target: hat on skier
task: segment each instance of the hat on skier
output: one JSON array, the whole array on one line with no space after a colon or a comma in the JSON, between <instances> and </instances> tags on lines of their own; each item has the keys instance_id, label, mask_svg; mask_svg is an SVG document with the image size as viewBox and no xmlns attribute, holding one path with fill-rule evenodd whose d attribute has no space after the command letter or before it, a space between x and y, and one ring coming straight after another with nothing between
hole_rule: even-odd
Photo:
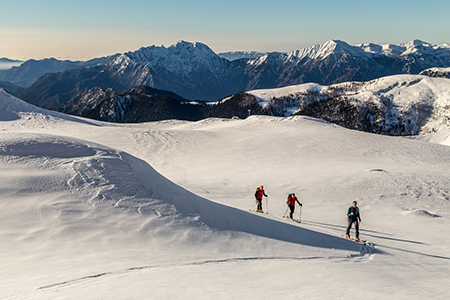
<instances>
[{"instance_id":1,"label":"hat on skier","mask_svg":"<svg viewBox=\"0 0 450 300\"><path fill-rule=\"evenodd\" d=\"M262 184L260 187L260 189L263 189L264 188Z\"/></svg>"}]
</instances>

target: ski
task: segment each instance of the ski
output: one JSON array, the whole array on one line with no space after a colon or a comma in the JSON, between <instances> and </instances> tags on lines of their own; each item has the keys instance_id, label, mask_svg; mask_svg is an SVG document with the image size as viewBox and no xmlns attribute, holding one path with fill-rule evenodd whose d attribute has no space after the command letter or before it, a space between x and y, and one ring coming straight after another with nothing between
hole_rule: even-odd
<instances>
[{"instance_id":1,"label":"ski","mask_svg":"<svg viewBox=\"0 0 450 300\"><path fill-rule=\"evenodd\" d=\"M283 216L282 218L284 219L298 223L301 223L301 221L299 220L288 218L290 217Z\"/></svg>"},{"instance_id":2,"label":"ski","mask_svg":"<svg viewBox=\"0 0 450 300\"><path fill-rule=\"evenodd\" d=\"M344 235L342 235L342 237L348 240L350 240L357 243L364 245L368 245L368 241L360 240L358 241L354 238L349 238Z\"/></svg>"}]
</instances>

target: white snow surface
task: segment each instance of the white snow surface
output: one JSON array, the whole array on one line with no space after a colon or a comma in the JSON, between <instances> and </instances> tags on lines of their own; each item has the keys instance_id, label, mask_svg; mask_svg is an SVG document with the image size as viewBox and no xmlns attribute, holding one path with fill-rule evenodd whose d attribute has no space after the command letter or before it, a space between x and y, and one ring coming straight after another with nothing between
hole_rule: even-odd
<instances>
[{"instance_id":1,"label":"white snow surface","mask_svg":"<svg viewBox=\"0 0 450 300\"><path fill-rule=\"evenodd\" d=\"M449 291L450 247L450 147L436 143L357 132L307 117L278 118L255 115L244 120L209 119L197 122L168 121L139 124L111 124L72 117L36 108L0 90L0 278L0 299L362 299L447 299ZM361 239L370 241L369 245L361 245L341 237L345 230L347 209L353 200L357 200L361 211ZM300 223L284 220L286 196L294 191L303 205ZM269 197L263 203L266 214L252 213L254 189L262 183ZM297 206L295 218L299 217L300 210Z\"/></svg>"}]
</instances>

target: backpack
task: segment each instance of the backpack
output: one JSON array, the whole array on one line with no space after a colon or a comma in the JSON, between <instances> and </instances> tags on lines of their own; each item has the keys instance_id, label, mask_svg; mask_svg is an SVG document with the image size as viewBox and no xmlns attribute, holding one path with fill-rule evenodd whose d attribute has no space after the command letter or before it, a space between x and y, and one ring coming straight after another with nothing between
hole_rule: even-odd
<instances>
[{"instance_id":1,"label":"backpack","mask_svg":"<svg viewBox=\"0 0 450 300\"><path fill-rule=\"evenodd\" d=\"M258 195L260 190L259 187L258 187L255 192L255 199L258 200L259 200Z\"/></svg>"}]
</instances>

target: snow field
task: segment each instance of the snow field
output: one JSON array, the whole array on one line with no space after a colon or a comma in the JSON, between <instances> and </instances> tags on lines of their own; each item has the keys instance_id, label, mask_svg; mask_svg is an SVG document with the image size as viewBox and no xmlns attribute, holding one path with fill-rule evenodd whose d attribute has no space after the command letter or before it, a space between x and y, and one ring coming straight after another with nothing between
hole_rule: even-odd
<instances>
[{"instance_id":1,"label":"snow field","mask_svg":"<svg viewBox=\"0 0 450 300\"><path fill-rule=\"evenodd\" d=\"M348 130L313 119L303 117L287 118L253 117L243 120L210 119L194 123L173 121L131 125L108 124L69 117L36 109L0 91L0 158L0 218L3 223L0 227L1 299L162 299L209 299L213 297L221 299L346 299L358 292L368 299L444 299L448 293L449 247L449 147L416 140L380 136ZM374 247L360 245L341 238L346 226L345 212L353 200L358 200L362 215L361 238L373 243ZM301 225L279 218L285 213L287 193L295 192L303 204ZM263 183L268 194L269 214L258 214L247 211L253 204L254 189Z\"/></svg>"}]
</instances>

